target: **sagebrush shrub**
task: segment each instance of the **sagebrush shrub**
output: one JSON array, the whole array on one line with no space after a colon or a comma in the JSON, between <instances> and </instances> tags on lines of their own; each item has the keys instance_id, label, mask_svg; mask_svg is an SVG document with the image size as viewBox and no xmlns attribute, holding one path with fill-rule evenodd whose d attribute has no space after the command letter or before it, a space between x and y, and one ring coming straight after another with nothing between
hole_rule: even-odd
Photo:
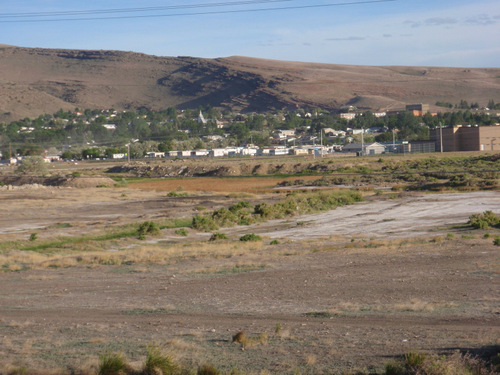
<instances>
[{"instance_id":1,"label":"sagebrush shrub","mask_svg":"<svg viewBox=\"0 0 500 375\"><path fill-rule=\"evenodd\" d=\"M500 216L495 215L494 211L489 210L482 213L470 215L468 224L477 229L486 229L490 227L495 227L500 225Z\"/></svg>"},{"instance_id":2,"label":"sagebrush shrub","mask_svg":"<svg viewBox=\"0 0 500 375\"><path fill-rule=\"evenodd\" d=\"M138 232L138 238L141 239L145 239L146 234L153 235L158 235L160 232L160 227L155 223L151 221L145 221L139 225Z\"/></svg>"},{"instance_id":3,"label":"sagebrush shrub","mask_svg":"<svg viewBox=\"0 0 500 375\"><path fill-rule=\"evenodd\" d=\"M248 233L250 234L246 234L242 236L241 236L239 240L244 242L251 241L259 241L263 239L260 236L253 233Z\"/></svg>"},{"instance_id":4,"label":"sagebrush shrub","mask_svg":"<svg viewBox=\"0 0 500 375\"><path fill-rule=\"evenodd\" d=\"M212 217L207 216L203 215L197 215L193 217L192 222L192 228L199 230L208 231L210 231L217 230L219 227Z\"/></svg>"},{"instance_id":5,"label":"sagebrush shrub","mask_svg":"<svg viewBox=\"0 0 500 375\"><path fill-rule=\"evenodd\" d=\"M213 241L227 239L227 236L223 233L222 233L217 232L213 233L209 240L209 241Z\"/></svg>"}]
</instances>

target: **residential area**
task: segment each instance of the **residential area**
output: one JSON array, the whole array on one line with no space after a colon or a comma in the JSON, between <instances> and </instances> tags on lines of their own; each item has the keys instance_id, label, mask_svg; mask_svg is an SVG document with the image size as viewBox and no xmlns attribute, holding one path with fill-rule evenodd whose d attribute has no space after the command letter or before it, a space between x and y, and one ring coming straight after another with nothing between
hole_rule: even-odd
<instances>
[{"instance_id":1,"label":"residential area","mask_svg":"<svg viewBox=\"0 0 500 375\"><path fill-rule=\"evenodd\" d=\"M15 164L27 155L42 155L47 162L66 160L84 160L156 158L203 158L280 156L289 155L319 157L327 155L346 156L376 155L390 153L421 153L459 151L500 151L500 128L498 111L470 109L441 113L431 112L428 104L412 104L401 110L380 112L361 111L352 106L344 107L340 113L331 113L318 109L307 111L302 109L260 114L223 113L213 108L178 111L172 108L159 112L143 110L138 112L109 110L78 110L45 115L33 120L28 118L8 124L0 124L0 156L3 164Z\"/></svg>"}]
</instances>

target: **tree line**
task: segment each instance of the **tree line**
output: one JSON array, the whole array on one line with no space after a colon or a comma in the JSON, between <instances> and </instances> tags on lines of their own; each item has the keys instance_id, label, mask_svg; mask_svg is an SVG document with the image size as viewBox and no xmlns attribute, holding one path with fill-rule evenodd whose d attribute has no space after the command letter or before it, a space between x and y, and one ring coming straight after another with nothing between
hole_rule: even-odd
<instances>
[{"instance_id":1,"label":"tree line","mask_svg":"<svg viewBox=\"0 0 500 375\"><path fill-rule=\"evenodd\" d=\"M464 110L445 112L433 117L429 112L420 118L406 111L377 118L371 111L361 113L352 120L343 119L338 114L318 109L308 111L301 109L293 111L278 111L274 113L250 114L243 115L220 111L210 107L201 108L179 112L174 107L159 111L153 111L143 108L135 111L93 110L89 109L69 111L60 110L52 115L45 114L33 119L27 118L9 123L0 123L0 149L4 159L14 155L38 155L47 150L59 153L64 150L63 157L78 159L82 158L89 159L130 151L132 157L140 157L148 152L238 146L251 143L261 147L270 146L272 133L276 130L295 129L298 135L318 136L326 128L337 130L377 128L383 130L380 134L364 138L368 141L391 141L395 130L398 140L428 140L430 128L446 125L468 124L489 125L499 121L486 113L477 111ZM197 121L201 110L206 122ZM342 139L329 139L329 143L341 143Z\"/></svg>"}]
</instances>

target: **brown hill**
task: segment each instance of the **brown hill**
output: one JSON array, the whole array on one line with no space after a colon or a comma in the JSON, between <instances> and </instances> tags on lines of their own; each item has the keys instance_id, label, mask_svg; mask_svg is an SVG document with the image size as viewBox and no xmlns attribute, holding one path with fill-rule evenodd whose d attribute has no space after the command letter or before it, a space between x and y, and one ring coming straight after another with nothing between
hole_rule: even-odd
<instances>
[{"instance_id":1,"label":"brown hill","mask_svg":"<svg viewBox=\"0 0 500 375\"><path fill-rule=\"evenodd\" d=\"M404 107L407 103L422 102L432 104L439 100L456 103L463 99L485 105L489 99L500 101L500 68L471 69L459 68L373 66L355 66L279 61L240 57L209 59L186 57L160 57L130 52L26 48L0 45L0 121L9 121L25 117L35 117L44 113L53 113L60 109L71 110L75 108L134 109L144 107L155 110L169 107L190 108L206 105L245 112L298 107L318 107L326 109L336 109L345 104L353 104L362 109L381 110Z\"/></svg>"}]
</instances>

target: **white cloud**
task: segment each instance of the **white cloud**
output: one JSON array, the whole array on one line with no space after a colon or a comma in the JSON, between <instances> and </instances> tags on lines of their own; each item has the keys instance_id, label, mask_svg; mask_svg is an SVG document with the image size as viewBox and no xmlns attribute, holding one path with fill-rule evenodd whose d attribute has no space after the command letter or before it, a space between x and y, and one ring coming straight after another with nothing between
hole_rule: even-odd
<instances>
[{"instance_id":1,"label":"white cloud","mask_svg":"<svg viewBox=\"0 0 500 375\"><path fill-rule=\"evenodd\" d=\"M283 59L367 65L428 65L447 66L494 67L500 65L500 52L492 46L495 35L500 35L500 17L493 15L486 15L482 13L488 6L477 2L472 5L447 9L443 17L435 17L435 11L425 9L411 14L401 14L388 17L374 17L370 19L356 19L322 28L310 28L306 30L287 29L286 33L281 30L271 34L279 38L279 43L270 43L267 48L251 49L250 55L269 57L282 53ZM305 54L303 49L307 49Z\"/></svg>"}]
</instances>

